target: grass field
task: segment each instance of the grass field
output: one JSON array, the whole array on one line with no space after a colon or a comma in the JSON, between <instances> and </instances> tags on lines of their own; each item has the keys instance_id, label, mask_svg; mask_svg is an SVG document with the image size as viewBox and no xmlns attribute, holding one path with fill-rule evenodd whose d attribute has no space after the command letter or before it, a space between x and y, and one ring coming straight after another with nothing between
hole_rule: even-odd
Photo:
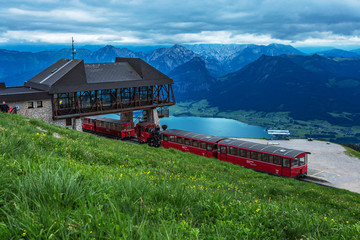
<instances>
[{"instance_id":1,"label":"grass field","mask_svg":"<svg viewBox=\"0 0 360 240\"><path fill-rule=\"evenodd\" d=\"M157 149L142 145L134 145L120 141L107 139L46 124L40 121L14 115L0 114L0 239L358 239L360 234L360 195L344 190L324 187L291 179L272 176L231 164L169 149Z\"/></svg>"}]
</instances>

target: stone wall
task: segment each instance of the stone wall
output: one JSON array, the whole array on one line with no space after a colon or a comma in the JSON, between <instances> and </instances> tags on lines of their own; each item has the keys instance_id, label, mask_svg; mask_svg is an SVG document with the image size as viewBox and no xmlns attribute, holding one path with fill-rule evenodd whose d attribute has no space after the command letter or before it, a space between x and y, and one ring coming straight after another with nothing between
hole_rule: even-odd
<instances>
[{"instance_id":1,"label":"stone wall","mask_svg":"<svg viewBox=\"0 0 360 240\"><path fill-rule=\"evenodd\" d=\"M10 102L6 104L8 104L10 108L15 107L15 105L17 105L21 108L16 112L26 117L35 118L42 120L49 123L53 121L52 118L52 107L51 100L49 99L44 99L42 100L31 101L17 102ZM31 104L32 102L32 106L31 108ZM42 107L41 105L42 102Z\"/></svg>"},{"instance_id":2,"label":"stone wall","mask_svg":"<svg viewBox=\"0 0 360 240\"><path fill-rule=\"evenodd\" d=\"M143 111L143 117L144 121L155 123L156 125L160 127L160 123L157 110L156 108L152 109L148 109Z\"/></svg>"},{"instance_id":3,"label":"stone wall","mask_svg":"<svg viewBox=\"0 0 360 240\"><path fill-rule=\"evenodd\" d=\"M82 123L81 118L72 118L71 120L71 124L67 126L66 123L66 119L54 120L53 121L52 114L52 104L50 99L45 99L41 100L32 101L16 102L10 102L6 104L8 104L10 108L15 107L15 105L17 105L21 108L17 112L17 114L20 114L26 117L39 119L44 121L48 123L63 127L66 127L78 130L78 131L82 131Z\"/></svg>"},{"instance_id":4,"label":"stone wall","mask_svg":"<svg viewBox=\"0 0 360 240\"><path fill-rule=\"evenodd\" d=\"M120 120L124 122L132 122L133 120L133 112L121 112L120 115Z\"/></svg>"}]
</instances>

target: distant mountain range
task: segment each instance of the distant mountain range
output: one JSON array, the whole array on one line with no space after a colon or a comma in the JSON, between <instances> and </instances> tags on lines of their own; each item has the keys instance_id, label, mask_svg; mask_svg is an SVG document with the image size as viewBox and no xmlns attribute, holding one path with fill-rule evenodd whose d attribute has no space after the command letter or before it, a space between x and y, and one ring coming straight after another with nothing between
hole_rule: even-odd
<instances>
[{"instance_id":1,"label":"distant mountain range","mask_svg":"<svg viewBox=\"0 0 360 240\"><path fill-rule=\"evenodd\" d=\"M360 125L360 59L329 59L316 54L311 56L293 55L269 56L263 55L257 60L238 71L216 79L209 77L208 73L197 63L190 62L186 64L186 70L173 75L176 84L185 82L180 76L181 72L185 72L189 76L197 76L194 78L188 77L188 85L194 85L188 87L189 91L196 92L198 84L195 80L202 79L207 83L212 83L207 95L191 94L195 99L207 99L212 106L217 106L221 111L250 110L269 112L289 112L294 119L308 120L313 119L320 119L327 120L335 124L346 125ZM202 75L198 77L199 69ZM181 65L178 69L183 69ZM345 114L350 112L350 116Z\"/></svg>"},{"instance_id":2,"label":"distant mountain range","mask_svg":"<svg viewBox=\"0 0 360 240\"><path fill-rule=\"evenodd\" d=\"M202 44L200 45L189 45L183 46L179 45L175 45L169 48L159 48L149 52L138 52L132 51L127 48L117 48L109 45L95 51L91 51L86 49L77 49L76 58L83 59L86 63L107 62L113 62L116 57L134 57L143 59L164 73L168 74L177 67L189 61L195 57L199 57L203 59L209 72L212 76L217 77L239 70L244 66L254 61L263 54L271 56L277 56L283 54L298 54L303 55L303 53L288 45L271 44L267 46L257 45L233 45L211 44ZM71 49L63 49L58 51L44 51L35 53L4 50L0 50L0 81L4 81L10 86L20 85L56 61L61 58L72 58Z\"/></svg>"},{"instance_id":3,"label":"distant mountain range","mask_svg":"<svg viewBox=\"0 0 360 240\"><path fill-rule=\"evenodd\" d=\"M289 45L271 44L266 46L249 44L245 45L201 44L199 45L177 45L167 48L162 47L146 52L138 52L125 48L118 48L111 46L106 46L95 51L84 49L77 49L76 58L83 59L86 63L107 62L113 62L116 57L141 58L164 73L174 79L174 92L177 101L207 99L212 106L216 106L225 111L233 111L238 109L263 111L267 112L288 111L296 119L325 119L334 123L352 125L356 124L360 125L360 104L359 100L360 92L360 49L351 51L332 49L319 52L313 55L307 55ZM0 50L0 82L6 82L7 86L23 85L23 83L56 61L61 58L71 58L71 49L63 49L58 51L44 51L36 53ZM342 112L352 113L350 117Z\"/></svg>"}]
</instances>

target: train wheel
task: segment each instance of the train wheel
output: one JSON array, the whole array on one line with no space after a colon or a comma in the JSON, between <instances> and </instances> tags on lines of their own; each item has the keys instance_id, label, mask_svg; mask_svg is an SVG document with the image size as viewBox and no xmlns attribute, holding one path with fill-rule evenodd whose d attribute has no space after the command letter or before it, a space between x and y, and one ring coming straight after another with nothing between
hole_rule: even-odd
<instances>
[{"instance_id":1,"label":"train wheel","mask_svg":"<svg viewBox=\"0 0 360 240\"><path fill-rule=\"evenodd\" d=\"M161 141L159 140L154 143L154 147L155 147L157 148L161 146Z\"/></svg>"},{"instance_id":2,"label":"train wheel","mask_svg":"<svg viewBox=\"0 0 360 240\"><path fill-rule=\"evenodd\" d=\"M148 141L148 145L151 147L154 146L154 142L153 139L149 139Z\"/></svg>"}]
</instances>

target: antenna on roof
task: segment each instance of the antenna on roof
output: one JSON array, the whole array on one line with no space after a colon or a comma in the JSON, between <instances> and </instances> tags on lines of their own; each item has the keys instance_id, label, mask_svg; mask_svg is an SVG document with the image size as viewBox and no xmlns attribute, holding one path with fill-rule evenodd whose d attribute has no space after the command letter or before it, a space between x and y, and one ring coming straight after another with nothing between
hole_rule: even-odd
<instances>
[{"instance_id":1,"label":"antenna on roof","mask_svg":"<svg viewBox=\"0 0 360 240\"><path fill-rule=\"evenodd\" d=\"M76 49L74 47L74 40L72 36L72 59L74 59L76 53Z\"/></svg>"}]
</instances>

